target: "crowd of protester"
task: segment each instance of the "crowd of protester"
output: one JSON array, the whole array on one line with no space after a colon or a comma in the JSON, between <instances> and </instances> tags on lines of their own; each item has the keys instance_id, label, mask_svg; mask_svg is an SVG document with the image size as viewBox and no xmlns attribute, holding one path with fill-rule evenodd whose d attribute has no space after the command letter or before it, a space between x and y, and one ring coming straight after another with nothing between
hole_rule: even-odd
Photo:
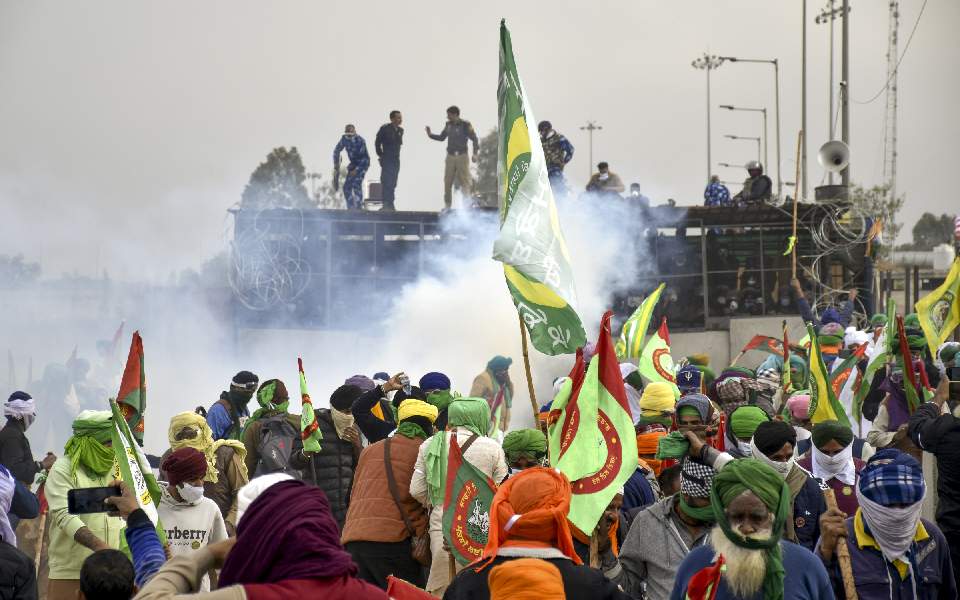
<instances>
[{"instance_id":1,"label":"crowd of protester","mask_svg":"<svg viewBox=\"0 0 960 600\"><path fill-rule=\"evenodd\" d=\"M210 408L177 414L168 422L168 448L159 459L158 529L120 474L114 458L112 412L86 409L77 415L61 455L36 459L25 432L41 415L28 391L17 391L3 404L6 423L0 434L0 598L97 599L415 598L482 599L490 598L703 599L749 598L788 599L846 597L848 588L864 599L957 599L960 553L960 412L947 372L956 365L959 343L946 343L933 355L914 315L907 315L903 331L922 404L910 411L902 361L893 359L870 380L861 407L841 392L847 415L863 415L862 422L812 419L810 369L802 358L771 356L755 370L733 365L715 371L703 354L679 359L674 385L644 379L632 363L621 364L620 375L636 431L638 465L591 531L582 531L567 518L574 492L566 475L550 467L546 424L551 402L542 406L537 428L510 429L513 387L510 358L493 357L463 396L442 372L425 373L413 386L406 374L353 375L329 394L329 408L316 408L321 449L307 452L285 383L240 370ZM487 542L478 560L465 565L453 559L442 529L452 439L466 462L497 486L487 516ZM810 316L829 369L867 344L852 378L864 369L884 326L880 314L858 331L846 309ZM76 514L70 507L72 491L111 486L121 491L105 500L108 510ZM559 394L567 382L560 377L553 386ZM589 361L592 344L582 350Z\"/></svg>"}]
</instances>

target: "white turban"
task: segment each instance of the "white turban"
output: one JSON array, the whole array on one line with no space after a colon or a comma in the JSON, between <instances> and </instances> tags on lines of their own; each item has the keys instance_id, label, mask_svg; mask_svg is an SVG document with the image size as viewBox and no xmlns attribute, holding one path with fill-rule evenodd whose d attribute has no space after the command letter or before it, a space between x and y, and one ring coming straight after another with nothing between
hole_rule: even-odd
<instances>
[{"instance_id":1,"label":"white turban","mask_svg":"<svg viewBox=\"0 0 960 600\"><path fill-rule=\"evenodd\" d=\"M36 415L36 410L35 401L28 395L24 393L15 393L4 405L3 410L4 416L23 421L26 429L32 424Z\"/></svg>"},{"instance_id":2,"label":"white turban","mask_svg":"<svg viewBox=\"0 0 960 600\"><path fill-rule=\"evenodd\" d=\"M237 525L239 525L243 515L248 508L261 494L274 485L280 482L293 479L293 477L285 473L272 473L253 478L237 492Z\"/></svg>"}]
</instances>

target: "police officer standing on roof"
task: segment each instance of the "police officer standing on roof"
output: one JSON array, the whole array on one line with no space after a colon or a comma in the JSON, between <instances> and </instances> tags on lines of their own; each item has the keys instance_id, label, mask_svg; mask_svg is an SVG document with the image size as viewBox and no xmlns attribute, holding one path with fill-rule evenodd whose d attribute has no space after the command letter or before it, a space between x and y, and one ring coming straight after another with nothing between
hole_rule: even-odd
<instances>
[{"instance_id":1,"label":"police officer standing on roof","mask_svg":"<svg viewBox=\"0 0 960 600\"><path fill-rule=\"evenodd\" d=\"M404 130L401 126L402 116L400 110L394 110L389 113L389 122L385 124L379 129L375 139L375 150L381 164L382 210L395 211L395 190L397 183L400 165L400 152L403 141Z\"/></svg>"},{"instance_id":2,"label":"police officer standing on roof","mask_svg":"<svg viewBox=\"0 0 960 600\"><path fill-rule=\"evenodd\" d=\"M425 127L425 131L430 138L437 141L447 141L447 154L445 163L444 184L444 199L445 209L450 209L452 205L452 187L455 180L462 193L466 198L470 196L472 178L470 171L470 162L467 157L467 151L468 141L472 141L473 149L471 160L476 163L478 155L479 140L470 122L460 118L460 109L456 106L450 106L447 110L447 122L441 134L434 134L429 126Z\"/></svg>"},{"instance_id":3,"label":"police officer standing on roof","mask_svg":"<svg viewBox=\"0 0 960 600\"><path fill-rule=\"evenodd\" d=\"M762 202L769 202L772 196L772 182L770 178L763 173L763 167L761 163L757 161L749 161L746 166L749 176L744 182L744 187L733 199L734 205L756 205Z\"/></svg>"}]
</instances>

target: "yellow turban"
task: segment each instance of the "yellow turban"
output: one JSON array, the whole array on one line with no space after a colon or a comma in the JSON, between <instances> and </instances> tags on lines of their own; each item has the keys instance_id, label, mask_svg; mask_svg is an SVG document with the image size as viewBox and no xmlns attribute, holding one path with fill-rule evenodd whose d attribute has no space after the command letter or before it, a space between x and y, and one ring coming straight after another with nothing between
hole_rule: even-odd
<instances>
[{"instance_id":1,"label":"yellow turban","mask_svg":"<svg viewBox=\"0 0 960 600\"><path fill-rule=\"evenodd\" d=\"M645 416L658 416L664 413L669 413L673 411L675 406L676 401L673 389L671 385L665 382L652 382L645 387L640 400L641 413Z\"/></svg>"},{"instance_id":2,"label":"yellow turban","mask_svg":"<svg viewBox=\"0 0 960 600\"><path fill-rule=\"evenodd\" d=\"M219 475L216 466L216 451L222 446L227 445L232 447L239 453L242 470L246 470L245 462L246 450L242 443L236 440L224 440L214 441L211 430L205 418L195 412L187 411L178 414L171 418L168 430L168 439L172 453L184 447L190 447L203 452L207 460L208 466L205 481L216 483ZM177 435L184 429L194 429L195 435L191 438L177 439Z\"/></svg>"},{"instance_id":3,"label":"yellow turban","mask_svg":"<svg viewBox=\"0 0 960 600\"><path fill-rule=\"evenodd\" d=\"M435 422L439 412L437 407L421 400L413 399L403 400L398 409L398 420L402 421L408 418L419 416L427 418L431 423Z\"/></svg>"}]
</instances>

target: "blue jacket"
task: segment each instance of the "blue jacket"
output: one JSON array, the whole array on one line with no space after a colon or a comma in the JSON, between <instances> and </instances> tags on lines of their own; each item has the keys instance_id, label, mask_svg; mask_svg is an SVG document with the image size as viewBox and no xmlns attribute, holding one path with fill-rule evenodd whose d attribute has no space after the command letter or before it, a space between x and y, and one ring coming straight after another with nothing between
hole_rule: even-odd
<instances>
[{"instance_id":1,"label":"blue jacket","mask_svg":"<svg viewBox=\"0 0 960 600\"><path fill-rule=\"evenodd\" d=\"M798 543L807 549L813 551L820 536L820 528L819 524L820 516L827 510L823 494L817 479L809 476L794 501L793 512L794 528Z\"/></svg>"},{"instance_id":2,"label":"blue jacket","mask_svg":"<svg viewBox=\"0 0 960 600\"><path fill-rule=\"evenodd\" d=\"M814 315L806 298L801 295L797 297L797 303L801 317L805 323L812 323L816 332L818 332L824 323ZM848 326L851 320L854 308L854 303L846 300L839 311L839 317L838 322L844 329Z\"/></svg>"},{"instance_id":3,"label":"blue jacket","mask_svg":"<svg viewBox=\"0 0 960 600\"><path fill-rule=\"evenodd\" d=\"M784 600L834 600L834 594L829 577L821 561L812 552L793 543L781 541L781 550L785 573L784 584ZM679 566L670 600L685 600L687 585L693 575L713 562L715 551L710 545L694 548ZM727 586L723 578L716 593L715 600L738 600ZM762 592L754 596L758 600L762 599Z\"/></svg>"},{"instance_id":4,"label":"blue jacket","mask_svg":"<svg viewBox=\"0 0 960 600\"><path fill-rule=\"evenodd\" d=\"M846 543L850 553L852 569L858 597L862 600L914 600L912 585L909 575L902 580L896 567L887 561L877 549L869 546L861 548L857 540L853 517L846 519L847 531ZM915 542L914 552L920 574L917 600L952 600L958 598L947 541L938 528L926 519L920 519L929 536L925 539ZM830 562L823 561L830 575L833 588L839 597L843 596L843 581L835 554Z\"/></svg>"}]
</instances>

